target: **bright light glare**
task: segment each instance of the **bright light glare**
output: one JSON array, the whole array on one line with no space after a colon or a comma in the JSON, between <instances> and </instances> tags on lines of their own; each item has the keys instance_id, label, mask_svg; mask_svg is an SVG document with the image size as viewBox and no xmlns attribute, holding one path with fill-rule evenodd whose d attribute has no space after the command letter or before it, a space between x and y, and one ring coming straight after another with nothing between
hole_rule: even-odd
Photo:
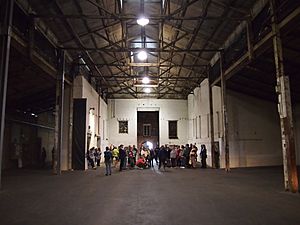
<instances>
[{"instance_id":1,"label":"bright light glare","mask_svg":"<svg viewBox=\"0 0 300 225\"><path fill-rule=\"evenodd\" d=\"M142 80L143 85L144 84L148 84L150 81L148 77L144 77Z\"/></svg>"},{"instance_id":2,"label":"bright light glare","mask_svg":"<svg viewBox=\"0 0 300 225\"><path fill-rule=\"evenodd\" d=\"M153 144L151 142L147 141L146 144L147 145L149 149L153 149Z\"/></svg>"},{"instance_id":3,"label":"bright light glare","mask_svg":"<svg viewBox=\"0 0 300 225\"><path fill-rule=\"evenodd\" d=\"M142 26L144 26L148 24L149 23L149 19L148 19L144 17L137 19L137 23Z\"/></svg>"},{"instance_id":4,"label":"bright light glare","mask_svg":"<svg viewBox=\"0 0 300 225\"><path fill-rule=\"evenodd\" d=\"M146 93L150 93L151 92L150 88L145 88L144 91Z\"/></svg>"},{"instance_id":5,"label":"bright light glare","mask_svg":"<svg viewBox=\"0 0 300 225\"><path fill-rule=\"evenodd\" d=\"M147 59L147 53L144 51L140 51L137 56L139 60L143 60L142 61Z\"/></svg>"}]
</instances>

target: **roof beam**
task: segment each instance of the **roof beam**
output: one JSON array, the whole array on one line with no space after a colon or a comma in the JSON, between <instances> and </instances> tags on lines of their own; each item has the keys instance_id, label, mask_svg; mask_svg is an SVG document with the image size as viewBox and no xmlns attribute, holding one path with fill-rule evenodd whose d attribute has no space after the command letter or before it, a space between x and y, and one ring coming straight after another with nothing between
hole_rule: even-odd
<instances>
[{"instance_id":1,"label":"roof beam","mask_svg":"<svg viewBox=\"0 0 300 225\"><path fill-rule=\"evenodd\" d=\"M141 48L111 48L103 47L105 48L100 48L92 47L94 48L88 47L70 47L66 46L68 47L61 47L61 49L66 50L80 50L90 51L113 52L137 52L141 50ZM173 49L155 48L144 48L142 49L148 52L171 52L169 53L175 52L173 53L180 52L220 52L223 50L221 49L206 48L192 49Z\"/></svg>"},{"instance_id":2,"label":"roof beam","mask_svg":"<svg viewBox=\"0 0 300 225\"><path fill-rule=\"evenodd\" d=\"M76 19L95 20L99 20L103 19L112 20L135 20L139 19L139 17L134 15L119 15L115 16L103 15L83 15L67 14L63 15L59 14L34 14L33 17L43 19ZM159 21L166 20L172 20L187 21L196 20L194 21L201 20L208 20L227 21L238 21L236 22L245 21L251 18L249 17L251 16L238 17L216 16L194 16L190 17L186 16L180 16L160 15L150 15L148 16L149 20L155 20Z\"/></svg>"},{"instance_id":3,"label":"roof beam","mask_svg":"<svg viewBox=\"0 0 300 225\"><path fill-rule=\"evenodd\" d=\"M122 62L116 63L116 62L114 63L96 63L93 65L99 66L103 66L120 67L183 67L206 67L209 65L203 64L190 64L174 65L176 64L169 66L171 65L167 65L156 63L128 63L130 64L124 63L120 63ZM86 64L78 64L81 65L88 65Z\"/></svg>"}]
</instances>

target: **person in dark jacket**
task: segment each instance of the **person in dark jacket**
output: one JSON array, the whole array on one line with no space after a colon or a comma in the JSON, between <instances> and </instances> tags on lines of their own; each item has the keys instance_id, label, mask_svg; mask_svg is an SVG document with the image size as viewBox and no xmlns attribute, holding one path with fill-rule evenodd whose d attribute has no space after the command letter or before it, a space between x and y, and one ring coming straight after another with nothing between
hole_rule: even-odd
<instances>
[{"instance_id":1,"label":"person in dark jacket","mask_svg":"<svg viewBox=\"0 0 300 225\"><path fill-rule=\"evenodd\" d=\"M165 145L162 145L158 153L159 163L159 170L163 164L164 169L165 171L166 162L168 155L168 153L165 147L163 146Z\"/></svg>"},{"instance_id":2,"label":"person in dark jacket","mask_svg":"<svg viewBox=\"0 0 300 225\"><path fill-rule=\"evenodd\" d=\"M125 162L126 158L126 150L125 152L124 147L125 146L121 145L119 147L119 153L120 163L120 167L119 171L123 171L122 170L124 166L124 163L127 163Z\"/></svg>"},{"instance_id":3,"label":"person in dark jacket","mask_svg":"<svg viewBox=\"0 0 300 225\"><path fill-rule=\"evenodd\" d=\"M105 174L106 176L111 175L111 171L112 157L112 153L107 145L105 152L104 153L104 158L106 169L106 174Z\"/></svg>"},{"instance_id":4,"label":"person in dark jacket","mask_svg":"<svg viewBox=\"0 0 300 225\"><path fill-rule=\"evenodd\" d=\"M190 167L189 161L190 159L190 151L189 144L186 144L185 149L184 147L183 155L185 159L185 165L186 167Z\"/></svg>"},{"instance_id":5,"label":"person in dark jacket","mask_svg":"<svg viewBox=\"0 0 300 225\"><path fill-rule=\"evenodd\" d=\"M151 167L155 166L153 164L153 161L155 157L155 153L153 149L150 149L149 162L149 166Z\"/></svg>"},{"instance_id":6,"label":"person in dark jacket","mask_svg":"<svg viewBox=\"0 0 300 225\"><path fill-rule=\"evenodd\" d=\"M156 146L155 151L154 149L155 155L155 160L157 166L158 164L158 156L159 150L159 146Z\"/></svg>"},{"instance_id":7,"label":"person in dark jacket","mask_svg":"<svg viewBox=\"0 0 300 225\"><path fill-rule=\"evenodd\" d=\"M207 154L206 146L203 144L202 146L201 144L201 149L200 153L201 161L202 166L201 166L202 168L206 168L207 166L206 162Z\"/></svg>"}]
</instances>

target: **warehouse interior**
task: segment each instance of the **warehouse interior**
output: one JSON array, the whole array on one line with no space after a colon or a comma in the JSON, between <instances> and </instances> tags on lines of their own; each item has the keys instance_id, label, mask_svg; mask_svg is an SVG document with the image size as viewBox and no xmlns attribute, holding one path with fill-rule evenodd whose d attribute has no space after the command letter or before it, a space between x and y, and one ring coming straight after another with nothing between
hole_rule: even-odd
<instances>
[{"instance_id":1,"label":"warehouse interior","mask_svg":"<svg viewBox=\"0 0 300 225\"><path fill-rule=\"evenodd\" d=\"M222 223L222 219L211 222L209 217L202 224L263 224L299 224L300 218L292 211L299 208L300 123L300 2L295 0L72 0L0 0L0 73L1 77L0 182L0 199L8 200L6 193L10 187L21 186L24 178L24 185L36 184L37 192L47 189L46 193L51 193L54 183L66 191L63 181L76 186L73 176L85 180L99 176L98 172L88 170L86 151L94 146L103 150L108 146L131 145L139 146L150 142L154 146L195 144L199 147L206 144L209 170L203 179L210 183L214 176L231 179L233 183L251 176L237 193L261 187L263 196L265 192L288 193L288 200L274 196L282 205L289 204L288 212L281 218L271 215L269 220L231 220ZM22 210L23 219L13 221L11 216L5 216L7 224L20 224L25 221L35 225L51 216L45 212L38 210L40 220L30 220ZM157 189L140 186L134 178L147 181L145 177L141 178L138 171L134 171L132 177L126 172L125 178L119 178L127 185L126 179L154 195ZM156 219L163 224L183 224L199 224L199 219L187 220L183 217L171 222L162 216ZM153 174L148 171L149 179L157 179L153 175L168 177L174 175L153 170ZM102 224L118 224L121 222L110 220L104 212ZM189 174L179 173L193 180L198 180L198 174L193 171ZM161 182L169 185L181 177L170 177ZM26 190L11 188L18 193L31 196ZM224 180L225 195L230 185L229 180ZM45 165L40 161L41 152L45 151ZM94 181L102 187L110 187L103 181ZM78 207L88 207L88 202L78 203ZM148 224L153 218L147 220L137 221L141 224ZM63 220L57 219L58 224L68 224ZM111 185L118 186L118 180L113 180ZM80 192L80 187L74 187L74 192ZM259 196L254 196L255 201L262 201ZM0 203L0 210L8 207ZM204 187L208 190L221 191L213 188ZM141 203L132 201L133 207ZM82 186L93 193L89 186ZM248 205L238 198L240 204ZM85 178L81 172L89 173ZM154 203L149 209L156 209ZM44 183L38 187L37 181ZM20 205L26 204L25 198Z\"/></svg>"}]
</instances>

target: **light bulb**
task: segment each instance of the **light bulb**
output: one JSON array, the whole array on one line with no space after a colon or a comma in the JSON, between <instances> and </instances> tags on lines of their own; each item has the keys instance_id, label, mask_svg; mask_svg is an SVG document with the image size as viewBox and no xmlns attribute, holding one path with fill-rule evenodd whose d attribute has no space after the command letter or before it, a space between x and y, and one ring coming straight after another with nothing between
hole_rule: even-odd
<instances>
[{"instance_id":1,"label":"light bulb","mask_svg":"<svg viewBox=\"0 0 300 225\"><path fill-rule=\"evenodd\" d=\"M147 59L147 53L144 51L140 51L137 56L139 60L143 60L142 61Z\"/></svg>"},{"instance_id":2,"label":"light bulb","mask_svg":"<svg viewBox=\"0 0 300 225\"><path fill-rule=\"evenodd\" d=\"M148 19L144 17L137 19L137 23L142 26L144 26L148 24L149 23L149 19Z\"/></svg>"},{"instance_id":3,"label":"light bulb","mask_svg":"<svg viewBox=\"0 0 300 225\"><path fill-rule=\"evenodd\" d=\"M143 85L144 84L148 84L150 81L151 80L147 77L144 77L142 80Z\"/></svg>"}]
</instances>

